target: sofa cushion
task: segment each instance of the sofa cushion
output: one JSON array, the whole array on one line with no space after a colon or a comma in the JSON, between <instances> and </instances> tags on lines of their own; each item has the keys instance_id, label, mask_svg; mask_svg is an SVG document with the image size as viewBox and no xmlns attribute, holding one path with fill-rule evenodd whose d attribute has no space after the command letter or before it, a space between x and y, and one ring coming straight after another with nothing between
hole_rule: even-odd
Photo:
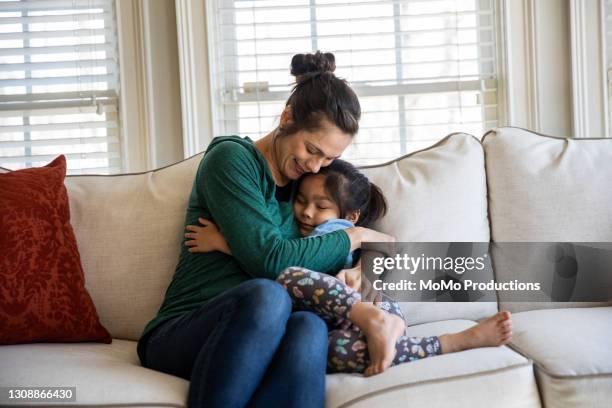
<instances>
[{"instance_id":1,"label":"sofa cushion","mask_svg":"<svg viewBox=\"0 0 612 408\"><path fill-rule=\"evenodd\" d=\"M492 240L498 242L612 242L612 189L609 184L612 177L612 138L588 139L570 139L545 136L517 128L500 128L486 134L482 139L485 152ZM504 294L499 294L501 308L517 312L525 310L548 307L591 306L595 303L571 304L520 303L510 302ZM494 270L499 281L509 281L522 278L518 270L509 262L494 258Z\"/></svg>"},{"instance_id":2,"label":"sofa cushion","mask_svg":"<svg viewBox=\"0 0 612 408\"><path fill-rule=\"evenodd\" d=\"M612 398L612 349L611 345L612 331L612 307L595 307L591 308L535 310L513 314L514 337L510 345L529 358L533 359L545 406L553 407L608 407Z\"/></svg>"},{"instance_id":3,"label":"sofa cushion","mask_svg":"<svg viewBox=\"0 0 612 408\"><path fill-rule=\"evenodd\" d=\"M175 269L182 240L185 212L196 170L201 158L201 154L178 163L158 170L143 173L105 176L99 175L68 176L66 180L74 228L86 278L86 285L95 303L102 322L114 338L137 340L145 325L157 312Z\"/></svg>"},{"instance_id":4,"label":"sofa cushion","mask_svg":"<svg viewBox=\"0 0 612 408\"><path fill-rule=\"evenodd\" d=\"M593 308L536 310L513 314L513 328L514 334L511 345L536 362L538 368L554 376L569 377L591 375L605 375L612 376L612 307L594 307Z\"/></svg>"},{"instance_id":5,"label":"sofa cushion","mask_svg":"<svg viewBox=\"0 0 612 408\"><path fill-rule=\"evenodd\" d=\"M573 139L544 136L518 128L500 128L486 134L482 139L485 152L491 222L492 240L496 242L520 241L535 242L579 241L586 242L612 241L612 190L609 183L612 178L612 138L588 139Z\"/></svg>"},{"instance_id":6,"label":"sofa cushion","mask_svg":"<svg viewBox=\"0 0 612 408\"><path fill-rule=\"evenodd\" d=\"M482 146L475 137L462 133L456 133L448 136L429 148L409 154L386 164L360 168L370 179L382 189L390 204L388 214L374 226L394 236L401 242L445 242L462 241L488 242L490 237L487 212L486 179Z\"/></svg>"},{"instance_id":7,"label":"sofa cushion","mask_svg":"<svg viewBox=\"0 0 612 408\"><path fill-rule=\"evenodd\" d=\"M60 156L44 167L19 170L0 175L0 280L0 344L12 344L44 341L59 342L99 341L109 343L112 338L101 324L93 302L85 287L84 277L74 232L71 226L68 198L64 182L66 171L66 161L64 156Z\"/></svg>"},{"instance_id":8,"label":"sofa cushion","mask_svg":"<svg viewBox=\"0 0 612 408\"><path fill-rule=\"evenodd\" d=\"M136 342L114 339L112 344L37 344L4 346L0 347L0 359L2 366L11 368L0 370L0 384L5 387L15 386L42 387L76 387L76 405L92 407L122 406L145 407L157 406L172 407L185 407L189 382L183 379L141 367L136 352Z\"/></svg>"},{"instance_id":9,"label":"sofa cushion","mask_svg":"<svg viewBox=\"0 0 612 408\"><path fill-rule=\"evenodd\" d=\"M505 407L539 407L539 399L530 361L506 347L480 349L429 358L393 367L380 375L368 378L355 374L328 374L326 381L326 407L367 406L404 407L408 401L411 406L446 406L450 404L458 406L487 407L494 401ZM11 370L0 370L0 383L4 386L65 386L76 387L77 405L99 407L112 405L142 407L146 406L185 407L189 381L141 367L136 354L136 342L114 339L112 344L40 344L5 346L0 347L0 360ZM409 327L409 333L416 336L436 335L462 330L475 324L471 321L455 320Z\"/></svg>"},{"instance_id":10,"label":"sofa cushion","mask_svg":"<svg viewBox=\"0 0 612 408\"><path fill-rule=\"evenodd\" d=\"M386 216L373 226L375 228L395 236L398 242L489 242L490 237L487 208L486 176L484 166L484 153L480 143L474 136L455 132L429 148L409 154L386 164L362 167L362 171L377 185L382 189L389 203L389 210ZM402 304L408 323L413 324L449 319L480 319L495 313L497 309L496 302L451 303L412 302Z\"/></svg>"},{"instance_id":11,"label":"sofa cushion","mask_svg":"<svg viewBox=\"0 0 612 408\"><path fill-rule=\"evenodd\" d=\"M493 400L496 406L511 407L539 407L540 403L532 366L530 361L506 347L495 347L478 349L432 357L407 363L390 368L382 374L368 378L355 374L338 374L328 375L326 384L327 390L326 407L403 407L407 406L422 407L439 406L490 407ZM427 336L459 331L472 326L474 322L463 320L450 320L408 327L408 334L418 336Z\"/></svg>"}]
</instances>

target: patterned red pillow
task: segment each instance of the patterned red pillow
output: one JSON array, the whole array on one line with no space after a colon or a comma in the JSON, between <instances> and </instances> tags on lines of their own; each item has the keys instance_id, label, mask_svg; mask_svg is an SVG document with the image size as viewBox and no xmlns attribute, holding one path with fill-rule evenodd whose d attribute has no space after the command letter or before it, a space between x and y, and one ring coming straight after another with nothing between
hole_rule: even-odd
<instances>
[{"instance_id":1,"label":"patterned red pillow","mask_svg":"<svg viewBox=\"0 0 612 408\"><path fill-rule=\"evenodd\" d=\"M0 174L0 344L9 344L39 342L70 342L93 341L111 343L111 336L101 324L93 302L84 285L84 277L76 241L70 222L69 202L64 182L66 171L66 161L64 156L60 156L48 165L40 168L31 168Z\"/></svg>"}]
</instances>

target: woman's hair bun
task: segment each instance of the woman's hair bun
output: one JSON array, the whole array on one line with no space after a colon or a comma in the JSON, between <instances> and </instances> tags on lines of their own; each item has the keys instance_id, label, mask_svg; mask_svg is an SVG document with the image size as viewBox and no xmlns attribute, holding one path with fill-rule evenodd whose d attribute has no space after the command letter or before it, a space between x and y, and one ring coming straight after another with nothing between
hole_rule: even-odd
<instances>
[{"instance_id":1,"label":"woman's hair bun","mask_svg":"<svg viewBox=\"0 0 612 408\"><path fill-rule=\"evenodd\" d=\"M297 54L293 56L291 63L291 74L297 78L298 82L303 78L309 74L319 74L327 72L333 73L336 68L334 55L331 53L323 53L317 50L314 54L310 53L306 54Z\"/></svg>"}]
</instances>

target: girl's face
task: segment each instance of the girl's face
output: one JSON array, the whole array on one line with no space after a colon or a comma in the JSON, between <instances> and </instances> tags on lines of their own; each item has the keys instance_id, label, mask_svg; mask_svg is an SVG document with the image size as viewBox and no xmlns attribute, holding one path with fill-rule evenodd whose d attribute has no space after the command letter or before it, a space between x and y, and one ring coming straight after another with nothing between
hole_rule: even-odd
<instances>
[{"instance_id":1,"label":"girl's face","mask_svg":"<svg viewBox=\"0 0 612 408\"><path fill-rule=\"evenodd\" d=\"M339 157L352 141L351 135L344 133L336 126L327 120L322 120L320 128L314 131L309 131L303 130L279 139L277 143L277 167L281 174L287 179L292 180L296 180L305 173L317 173L321 167L328 166L335 159Z\"/></svg>"},{"instance_id":2,"label":"girl's face","mask_svg":"<svg viewBox=\"0 0 612 408\"><path fill-rule=\"evenodd\" d=\"M293 204L294 215L298 223L299 229L302 236L306 236L310 234L315 227L331 219L335 219L340 218L340 211L337 205L331 198L325 188L325 175L307 175L301 182L299 190Z\"/></svg>"}]
</instances>

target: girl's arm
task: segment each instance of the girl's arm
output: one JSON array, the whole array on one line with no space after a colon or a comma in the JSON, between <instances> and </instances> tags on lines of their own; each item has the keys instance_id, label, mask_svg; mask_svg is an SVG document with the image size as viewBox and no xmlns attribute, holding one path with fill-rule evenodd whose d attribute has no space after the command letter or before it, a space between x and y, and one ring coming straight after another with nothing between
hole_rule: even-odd
<instances>
[{"instance_id":1,"label":"girl's arm","mask_svg":"<svg viewBox=\"0 0 612 408\"><path fill-rule=\"evenodd\" d=\"M196 253L219 251L228 255L232 255L231 251L224 237L215 224L210 221L200 217L198 220L202 226L188 225L185 229L191 232L185 233L186 242L185 243L189 252Z\"/></svg>"}]
</instances>

